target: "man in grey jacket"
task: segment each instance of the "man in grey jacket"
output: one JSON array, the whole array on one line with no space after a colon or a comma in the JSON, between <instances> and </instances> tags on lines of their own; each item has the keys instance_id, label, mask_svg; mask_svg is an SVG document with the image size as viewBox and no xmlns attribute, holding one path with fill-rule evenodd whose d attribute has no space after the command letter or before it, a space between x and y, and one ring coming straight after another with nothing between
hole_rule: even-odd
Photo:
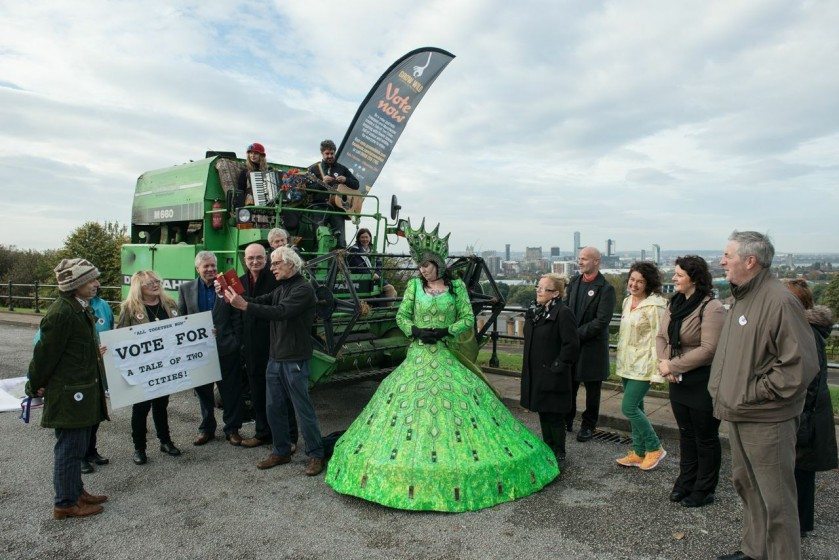
<instances>
[{"instance_id":1,"label":"man in grey jacket","mask_svg":"<svg viewBox=\"0 0 839 560\"><path fill-rule=\"evenodd\" d=\"M801 558L796 489L794 477L797 418L801 413L808 384L817 374L819 367L814 339L800 303L769 271L775 251L767 236L753 231L735 232L731 235L720 263L731 285L734 302L726 315L712 367L708 389L712 397L715 417L728 421L732 461L732 481L744 505L744 523L740 551L720 556L718 560L745 560L749 559L794 560Z\"/></svg>"}]
</instances>

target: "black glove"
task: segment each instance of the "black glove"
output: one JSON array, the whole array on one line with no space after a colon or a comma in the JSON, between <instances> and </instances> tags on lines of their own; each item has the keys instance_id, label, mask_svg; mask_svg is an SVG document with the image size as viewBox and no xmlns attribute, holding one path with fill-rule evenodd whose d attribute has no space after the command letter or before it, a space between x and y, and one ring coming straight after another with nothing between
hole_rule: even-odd
<instances>
[{"instance_id":1,"label":"black glove","mask_svg":"<svg viewBox=\"0 0 839 560\"><path fill-rule=\"evenodd\" d=\"M421 339L424 335L426 331L426 329L421 329L415 326L411 326L411 338L417 339Z\"/></svg>"},{"instance_id":2,"label":"black glove","mask_svg":"<svg viewBox=\"0 0 839 560\"><path fill-rule=\"evenodd\" d=\"M447 328L436 328L428 330L432 333L436 340L441 340L450 334Z\"/></svg>"}]
</instances>

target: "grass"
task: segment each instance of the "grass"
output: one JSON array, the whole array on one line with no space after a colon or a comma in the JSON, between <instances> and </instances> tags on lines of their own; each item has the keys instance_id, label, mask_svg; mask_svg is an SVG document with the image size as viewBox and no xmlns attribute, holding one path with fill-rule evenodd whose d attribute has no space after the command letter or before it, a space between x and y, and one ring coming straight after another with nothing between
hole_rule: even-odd
<instances>
[{"instance_id":1,"label":"grass","mask_svg":"<svg viewBox=\"0 0 839 560\"><path fill-rule=\"evenodd\" d=\"M832 406L834 412L834 416L839 415L839 387L835 386L829 386L829 390L831 398Z\"/></svg>"}]
</instances>

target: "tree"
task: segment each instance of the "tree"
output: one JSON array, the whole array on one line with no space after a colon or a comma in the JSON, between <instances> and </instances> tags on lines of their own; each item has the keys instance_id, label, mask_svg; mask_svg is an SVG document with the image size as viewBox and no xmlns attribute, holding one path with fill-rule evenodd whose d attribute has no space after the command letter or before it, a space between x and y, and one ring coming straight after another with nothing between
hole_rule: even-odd
<instances>
[{"instance_id":1,"label":"tree","mask_svg":"<svg viewBox=\"0 0 839 560\"><path fill-rule=\"evenodd\" d=\"M627 288L626 286L627 280L621 273L620 275L606 274L604 276L607 281L615 290L615 306L613 313L621 314L622 310L622 305L626 294Z\"/></svg>"},{"instance_id":2,"label":"tree","mask_svg":"<svg viewBox=\"0 0 839 560\"><path fill-rule=\"evenodd\" d=\"M89 261L101 271L100 281L103 285L118 286L122 284L120 251L123 244L128 242L127 227L116 222L106 222L102 224L95 222L86 222L71 233L65 241L65 245L59 254L59 258L83 258Z\"/></svg>"},{"instance_id":3,"label":"tree","mask_svg":"<svg viewBox=\"0 0 839 560\"><path fill-rule=\"evenodd\" d=\"M513 306L517 305L525 307L535 300L535 286L528 284L523 284L519 285L511 286L507 299L507 305Z\"/></svg>"},{"instance_id":4,"label":"tree","mask_svg":"<svg viewBox=\"0 0 839 560\"><path fill-rule=\"evenodd\" d=\"M822 294L821 293L820 303L829 307L833 311L834 317L839 317L839 274L834 274L832 279Z\"/></svg>"}]
</instances>

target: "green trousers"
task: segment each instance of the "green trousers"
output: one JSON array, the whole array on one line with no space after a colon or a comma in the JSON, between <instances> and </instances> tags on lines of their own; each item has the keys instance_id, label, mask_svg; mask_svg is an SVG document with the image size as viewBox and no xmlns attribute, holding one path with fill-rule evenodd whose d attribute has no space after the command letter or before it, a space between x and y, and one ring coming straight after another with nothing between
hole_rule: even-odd
<instances>
[{"instance_id":1,"label":"green trousers","mask_svg":"<svg viewBox=\"0 0 839 560\"><path fill-rule=\"evenodd\" d=\"M630 379L623 379L624 393L622 403L622 412L630 423L633 448L636 454L642 457L648 452L657 450L661 448L661 442L644 412L644 398L650 387L650 382Z\"/></svg>"}]
</instances>

